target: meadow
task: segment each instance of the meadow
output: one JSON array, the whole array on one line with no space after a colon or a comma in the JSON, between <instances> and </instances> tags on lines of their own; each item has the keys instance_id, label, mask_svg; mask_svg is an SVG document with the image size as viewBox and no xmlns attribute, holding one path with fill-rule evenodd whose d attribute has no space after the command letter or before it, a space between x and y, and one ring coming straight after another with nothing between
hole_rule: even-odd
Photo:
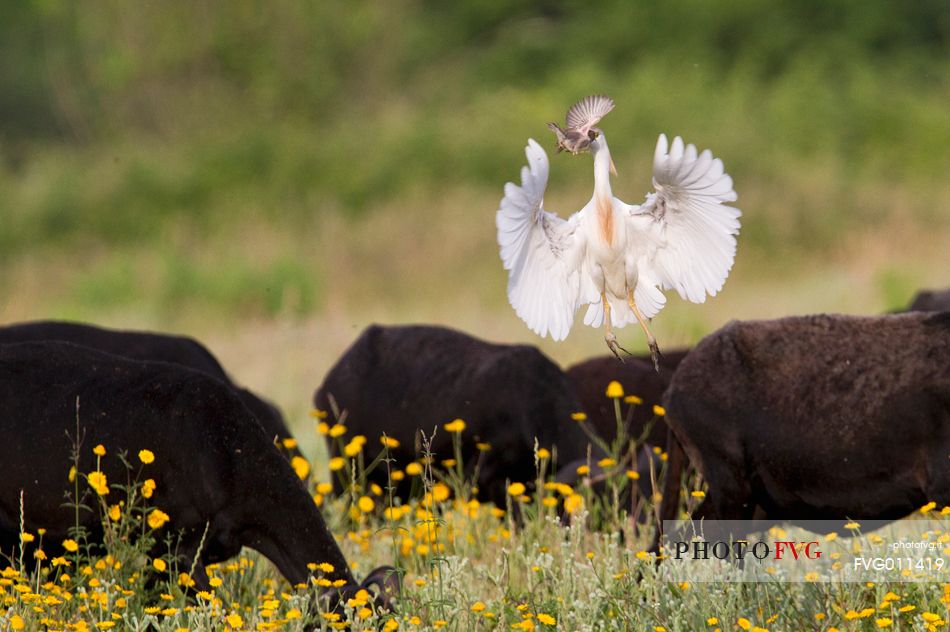
<instances>
[{"instance_id":1,"label":"meadow","mask_svg":"<svg viewBox=\"0 0 950 632\"><path fill-rule=\"evenodd\" d=\"M48 317L186 333L206 342L238 382L278 402L320 482L332 475L309 399L328 368L367 324L419 322L451 325L488 340L535 343L562 366L605 351L602 332L578 326L563 344L535 338L507 305L493 222L504 182L517 179L527 138L536 138L551 152L552 174L545 206L565 216L588 201L592 181L589 157L555 156L547 121L560 119L574 99L607 92L619 105L603 123L619 173L615 194L634 204L649 190L652 148L660 131L714 150L734 179L744 217L735 267L721 294L700 306L672 298L652 326L662 348L693 344L728 321L820 312L868 314L901 308L920 287L946 287L950 260L950 11L942 0L909 3L673 0L655 5L612 0L593 6L557 1L267 3L254 0L81 5L0 0L0 254L0 323ZM395 510L383 490L335 498L313 488L356 573L397 561L407 571L399 629L534 629L732 630L937 630L950 620L947 585L719 584L668 582L645 552L650 531L636 532L616 507L601 508L585 489L531 496L519 527L507 509L475 504L464 484L439 467L423 474L432 502ZM177 567L143 557L143 547L115 538L106 557L81 545L62 560L0 561L1 627L29 629L300 629L311 619L328 628L343 624L316 615L307 591L289 586L253 551L217 569L215 593L188 597ZM562 504L575 493L585 501L569 527L554 523L552 497ZM352 604L351 630L392 625ZM146 515L128 503L115 526L116 534ZM627 328L619 336L627 349L645 350L640 334ZM379 440L369 436L364 450L375 455ZM108 521L113 499L96 505Z\"/></svg>"},{"instance_id":2,"label":"meadow","mask_svg":"<svg viewBox=\"0 0 950 632\"><path fill-rule=\"evenodd\" d=\"M196 589L189 560L147 553L156 541L174 547L173 518L148 503L156 488L148 467L163 456L144 449L137 455L113 454L104 446L84 446L102 459L123 459L131 475L125 484L109 483L98 469L90 472L63 469L73 486L69 501L78 509L100 511L105 533L105 550L89 541L80 529L62 543L63 554L54 557L44 552L43 531L19 533L30 554L0 563L0 593L6 610L0 620L10 630L360 630L695 630L938 630L945 627L950 609L950 583L902 583L910 573L883 575L896 581L849 583L834 581L844 563L838 560L825 578L811 572L796 582L777 580L761 583L723 583L716 567L694 571L695 582L678 579L648 551L652 528L631 521L621 493L638 475L617 462L628 438L621 436L599 464L607 471L606 487L595 495L588 476L573 488L548 480L557 454L535 450L536 480L510 482L506 508L480 503L460 461L429 454L399 468L387 458L387 439L353 436L326 411L313 411L313 432L338 443L341 455L329 461L329 473L343 481L345 492L336 497L328 480L312 479L309 486L358 577L379 564L396 565L403 579L397 612L379 611L370 593L360 592L332 611L314 596L336 585L321 576L327 563L314 560L312 583L290 586L261 555L246 549L239 558L209 566L210 590ZM882 539L873 533L845 538L831 532L814 536L831 560L861 550L883 554ZM406 500L393 497L392 490L365 481L371 467L386 467L390 481L413 478L414 497ZM630 502L634 513L651 516L660 496L640 497L635 490ZM611 393L619 415L639 404L615 384ZM457 457L465 422L457 419L436 431L451 433ZM689 512L703 497L701 486L683 490ZM298 457L292 464L302 479L311 474L310 464ZM922 506L921 514L950 516L950 507ZM943 543L950 540L950 532L939 529L921 537ZM665 454L659 453L657 476L662 476Z\"/></svg>"}]
</instances>

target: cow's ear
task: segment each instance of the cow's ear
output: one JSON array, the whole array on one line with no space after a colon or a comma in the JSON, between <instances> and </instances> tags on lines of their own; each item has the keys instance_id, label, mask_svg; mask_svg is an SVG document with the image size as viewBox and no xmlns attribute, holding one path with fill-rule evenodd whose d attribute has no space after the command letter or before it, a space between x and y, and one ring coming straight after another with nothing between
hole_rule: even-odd
<instances>
[{"instance_id":1,"label":"cow's ear","mask_svg":"<svg viewBox=\"0 0 950 632\"><path fill-rule=\"evenodd\" d=\"M370 590L374 587L376 588L377 600L380 604L392 610L392 599L400 597L401 591L401 582L399 572L397 569L391 566L381 566L369 572L361 584L361 587Z\"/></svg>"}]
</instances>

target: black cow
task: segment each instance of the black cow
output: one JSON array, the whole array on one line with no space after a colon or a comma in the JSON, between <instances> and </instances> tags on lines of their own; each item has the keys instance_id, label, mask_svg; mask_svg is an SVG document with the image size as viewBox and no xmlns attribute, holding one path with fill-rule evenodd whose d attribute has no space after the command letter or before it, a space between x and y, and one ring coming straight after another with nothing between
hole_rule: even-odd
<instances>
[{"instance_id":1,"label":"black cow","mask_svg":"<svg viewBox=\"0 0 950 632\"><path fill-rule=\"evenodd\" d=\"M418 431L430 435L435 427L439 427L431 447L438 460L454 457L451 438L441 425L461 417L467 426L462 436L462 455L469 473L479 461L478 486L483 497L503 506L505 501L505 480L528 482L535 479L534 442L547 449L557 448L558 463L565 464L559 480L572 481L574 468L587 457L589 439L570 414L582 410L571 384L560 368L533 346L491 344L455 330L431 326L369 326L331 369L313 398L317 409L330 410L332 398L345 413L349 434L364 434L375 454L382 432L401 443L392 453L399 468L418 458ZM386 483L385 468L377 468L372 477L382 485ZM479 452L477 442L490 442L490 451ZM396 492L404 496L409 490L405 480ZM604 453L592 447L595 462ZM336 451L335 441L330 441L331 453Z\"/></svg>"},{"instance_id":2,"label":"black cow","mask_svg":"<svg viewBox=\"0 0 950 632\"><path fill-rule=\"evenodd\" d=\"M61 341L0 345L0 462L4 465L0 485L0 550L8 554L16 547L22 494L27 532L45 528L44 547L54 555L76 520L73 507L63 503L73 488L67 477L75 444L79 441L78 472L88 475L98 467L93 447L101 443L107 451L100 468L109 483L124 483L131 475L118 457L122 452L138 467L140 450L152 450L155 462L141 466L141 479L152 478L157 484L149 503L171 517L160 533L180 533L176 554L187 565L197 556L195 579L199 587L208 587L205 565L235 556L243 545L255 549L271 560L291 584L309 580L308 563L329 562L335 569L328 577L345 580L350 590L357 587L346 561L312 499L286 460L279 455L259 422L232 389L206 374L169 363L134 361ZM99 514L83 510L78 519L94 543L103 540L103 529ZM83 480L84 502L94 507L97 498ZM114 486L106 499L117 502L124 493ZM151 554L159 555L165 552L160 538ZM374 572L368 581L380 582L380 572Z\"/></svg>"},{"instance_id":3,"label":"black cow","mask_svg":"<svg viewBox=\"0 0 950 632\"><path fill-rule=\"evenodd\" d=\"M0 327L0 344L50 340L68 342L136 360L169 362L196 370L218 379L231 386L246 406L258 419L271 440L279 444L282 439L292 437L279 410L272 404L260 398L250 391L235 385L219 362L207 348L197 341L189 337L148 332L113 330L80 323L52 321L37 321L9 325ZM290 458L303 455L294 447L286 451Z\"/></svg>"},{"instance_id":4,"label":"black cow","mask_svg":"<svg viewBox=\"0 0 950 632\"><path fill-rule=\"evenodd\" d=\"M907 309L907 311L950 311L950 288L942 290L926 290L918 292Z\"/></svg>"},{"instance_id":5,"label":"black cow","mask_svg":"<svg viewBox=\"0 0 950 632\"><path fill-rule=\"evenodd\" d=\"M662 518L672 519L676 516L683 450L705 478L709 491L699 513L707 518L744 519L764 517L777 520L840 519L895 520L930 501L950 505L950 345L950 313L912 313L878 317L814 316L755 322L734 322L701 341L680 364L665 397L668 423L683 449L670 445L670 473L664 494Z\"/></svg>"}]
</instances>

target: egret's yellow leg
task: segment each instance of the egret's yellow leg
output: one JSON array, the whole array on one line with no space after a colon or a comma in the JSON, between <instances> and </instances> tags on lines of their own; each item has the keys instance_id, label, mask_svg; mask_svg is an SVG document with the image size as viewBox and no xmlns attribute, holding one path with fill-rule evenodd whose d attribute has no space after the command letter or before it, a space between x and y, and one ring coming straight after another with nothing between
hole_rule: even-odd
<instances>
[{"instance_id":1,"label":"egret's yellow leg","mask_svg":"<svg viewBox=\"0 0 950 632\"><path fill-rule=\"evenodd\" d=\"M608 347L619 360L623 363L623 359L620 354L620 350L629 355L629 351L620 346L615 335L612 331L611 314L611 309L605 292L602 292L601 295L604 312L604 320L606 332L605 339Z\"/></svg>"},{"instance_id":2,"label":"egret's yellow leg","mask_svg":"<svg viewBox=\"0 0 950 632\"><path fill-rule=\"evenodd\" d=\"M661 356L659 350L656 340L652 333L649 329L646 320L641 313L635 302L633 291L628 289L627 295L628 303L636 317L646 336L655 370L659 373L659 360Z\"/></svg>"}]
</instances>

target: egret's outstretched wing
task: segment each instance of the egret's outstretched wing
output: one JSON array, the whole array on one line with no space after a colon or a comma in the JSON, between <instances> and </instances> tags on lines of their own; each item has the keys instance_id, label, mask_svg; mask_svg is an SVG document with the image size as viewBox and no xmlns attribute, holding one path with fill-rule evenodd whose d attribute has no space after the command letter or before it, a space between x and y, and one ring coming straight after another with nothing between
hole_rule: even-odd
<instances>
[{"instance_id":1,"label":"egret's outstretched wing","mask_svg":"<svg viewBox=\"0 0 950 632\"><path fill-rule=\"evenodd\" d=\"M614 108L614 102L611 98L604 95L592 95L585 98L573 105L567 113L566 122L568 128L576 129L584 135L606 115Z\"/></svg>"},{"instance_id":2,"label":"egret's outstretched wing","mask_svg":"<svg viewBox=\"0 0 950 632\"><path fill-rule=\"evenodd\" d=\"M724 173L722 162L708 150L698 154L694 144L685 145L680 137L675 137L670 148L664 135L660 135L654 156L653 181L656 192L647 195L645 204L638 206L624 205L627 215L627 231L629 243L641 254L638 259L640 275L635 297L645 316L652 317L662 307L665 300L656 288L675 289L681 297L696 303L703 303L707 295L714 296L722 287L733 264L741 211L726 204L737 199L731 177Z\"/></svg>"},{"instance_id":3,"label":"egret's outstretched wing","mask_svg":"<svg viewBox=\"0 0 950 632\"><path fill-rule=\"evenodd\" d=\"M543 198L549 171L548 157L538 143L530 139L525 151L529 164L521 170L521 187L508 182L496 218L497 234L503 266L509 271L508 297L511 304L530 329L542 336L549 334L555 340L563 340L570 330L584 283L589 284L581 275L583 236L578 227L581 213L576 213L566 221L543 209Z\"/></svg>"}]
</instances>

